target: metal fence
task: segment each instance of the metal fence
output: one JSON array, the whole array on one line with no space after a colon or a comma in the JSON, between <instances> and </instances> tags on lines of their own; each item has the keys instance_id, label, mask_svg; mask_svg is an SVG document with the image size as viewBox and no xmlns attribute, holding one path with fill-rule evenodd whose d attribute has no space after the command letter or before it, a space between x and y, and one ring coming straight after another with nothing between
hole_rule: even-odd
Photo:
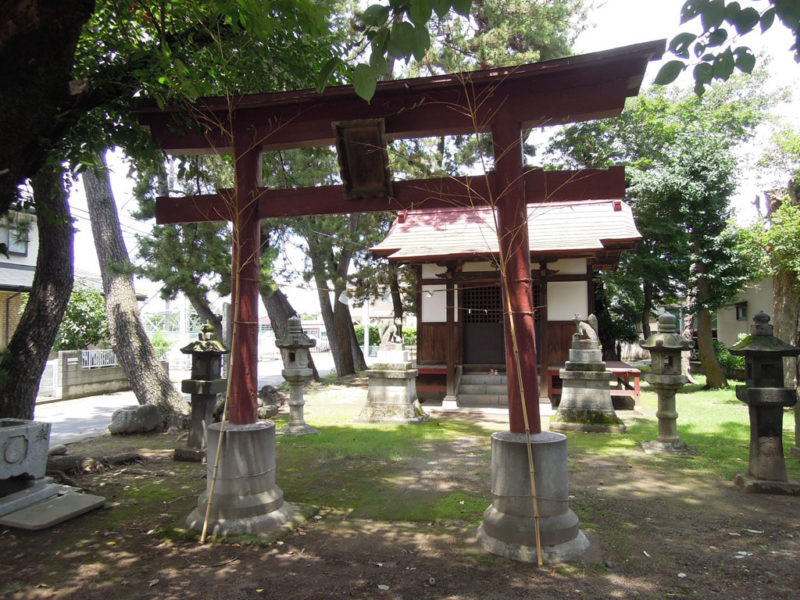
<instances>
[{"instance_id":1,"label":"metal fence","mask_svg":"<svg viewBox=\"0 0 800 600\"><path fill-rule=\"evenodd\" d=\"M86 369L109 367L117 366L118 365L116 356L112 349L95 349L93 350L85 350L81 351L81 368Z\"/></svg>"}]
</instances>

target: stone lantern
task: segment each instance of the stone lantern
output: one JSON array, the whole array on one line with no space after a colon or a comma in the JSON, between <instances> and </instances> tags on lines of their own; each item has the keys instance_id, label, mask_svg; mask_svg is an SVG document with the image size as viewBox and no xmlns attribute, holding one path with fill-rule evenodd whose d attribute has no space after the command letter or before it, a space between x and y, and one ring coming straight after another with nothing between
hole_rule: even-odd
<instances>
[{"instance_id":1,"label":"stone lantern","mask_svg":"<svg viewBox=\"0 0 800 600\"><path fill-rule=\"evenodd\" d=\"M666 312L658 318L658 333L653 334L639 345L650 352L651 362L651 371L645 375L646 381L656 389L658 400L658 409L656 415L658 419L658 437L650 442L642 442L643 449L649 454L669 454L680 455L689 453L690 449L679 438L677 432L676 392L686 383L686 378L681 372L681 353L692 348L693 342L684 338L677 330L675 316Z\"/></svg>"},{"instance_id":2,"label":"stone lantern","mask_svg":"<svg viewBox=\"0 0 800 600\"><path fill-rule=\"evenodd\" d=\"M221 378L221 356L229 351L214 337L214 327L206 323L202 328L197 340L180 349L182 353L192 355L191 378L181 381L181 391L190 394L191 412L191 420L187 446L176 448L174 455L175 460L202 462L205 456L205 428L211 423L218 393L225 393L227 381Z\"/></svg>"},{"instance_id":3,"label":"stone lantern","mask_svg":"<svg viewBox=\"0 0 800 600\"><path fill-rule=\"evenodd\" d=\"M291 316L288 320L288 330L286 336L276 341L276 346L280 348L284 365L282 375L289 384L290 388L290 397L288 401L290 412L290 420L288 425L280 430L280 433L296 436L319 433L304 422L304 409L303 386L311 377L313 372L309 366L309 349L315 345L316 341L303 332L300 318Z\"/></svg>"},{"instance_id":4,"label":"stone lantern","mask_svg":"<svg viewBox=\"0 0 800 600\"><path fill-rule=\"evenodd\" d=\"M734 482L748 492L800 495L800 482L787 480L782 440L783 409L797 404L796 390L783 386L783 357L797 356L800 352L800 347L790 345L773 336L773 326L769 324L770 316L760 312L754 317L750 335L742 340L730 350L732 354L745 356L746 385L736 387L737 398L748 405L750 420L750 445L749 470L747 474L737 473Z\"/></svg>"}]
</instances>

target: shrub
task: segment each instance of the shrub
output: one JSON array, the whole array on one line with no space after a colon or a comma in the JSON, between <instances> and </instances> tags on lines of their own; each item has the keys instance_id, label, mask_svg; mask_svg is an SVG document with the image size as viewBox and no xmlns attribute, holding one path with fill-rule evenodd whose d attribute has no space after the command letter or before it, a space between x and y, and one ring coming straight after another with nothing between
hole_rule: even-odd
<instances>
[{"instance_id":1,"label":"shrub","mask_svg":"<svg viewBox=\"0 0 800 600\"><path fill-rule=\"evenodd\" d=\"M743 356L738 356L731 354L727 347L721 342L714 340L714 349L716 357L720 365L725 371L728 377L734 378L745 369L745 361Z\"/></svg>"}]
</instances>

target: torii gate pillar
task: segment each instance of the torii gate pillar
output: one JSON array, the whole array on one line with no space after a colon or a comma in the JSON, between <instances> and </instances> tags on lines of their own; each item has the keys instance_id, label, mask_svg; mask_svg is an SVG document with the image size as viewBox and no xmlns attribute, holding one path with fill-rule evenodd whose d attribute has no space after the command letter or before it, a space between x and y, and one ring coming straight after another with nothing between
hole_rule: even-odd
<instances>
[{"instance_id":1,"label":"torii gate pillar","mask_svg":"<svg viewBox=\"0 0 800 600\"><path fill-rule=\"evenodd\" d=\"M236 131L234 138L235 192L231 210L233 226L232 273L233 340L237 347L231 349L229 412L231 424L248 424L257 422L258 314L260 259L260 221L258 217L258 192L261 176L262 151L260 146L250 143L250 136Z\"/></svg>"},{"instance_id":2,"label":"torii gate pillar","mask_svg":"<svg viewBox=\"0 0 800 600\"><path fill-rule=\"evenodd\" d=\"M276 485L276 426L272 421L257 421L257 363L260 238L258 203L262 149L246 131L234 130L235 191L229 207L233 228L232 269L233 343L229 373L229 424L224 427L218 422L207 427L207 490L199 496L197 506L188 516L186 521L190 528L221 536L246 534L273 534L292 527L303 518L298 509L284 500L282 490ZM215 468L216 456L221 445L219 465Z\"/></svg>"},{"instance_id":3,"label":"torii gate pillar","mask_svg":"<svg viewBox=\"0 0 800 600\"><path fill-rule=\"evenodd\" d=\"M494 148L496 179L496 187L493 192L496 206L501 268L504 276L503 297L510 432L515 433L539 433L541 429L539 411L538 377L537 372L530 256L527 221L527 207L523 179L523 164L520 123L505 115L498 115L492 126L492 137Z\"/></svg>"},{"instance_id":4,"label":"torii gate pillar","mask_svg":"<svg viewBox=\"0 0 800 600\"><path fill-rule=\"evenodd\" d=\"M521 124L501 112L491 123L495 160L496 186L493 192L496 207L501 266L503 273L503 294L510 431L492 434L491 478L492 504L484 512L483 521L477 532L477 540L484 550L516 560L544 563L596 559L591 543L579 527L578 517L569 507L568 470L566 438L563 434L541 431L534 326L534 316L526 201L523 179ZM530 459L533 463L537 498L532 496Z\"/></svg>"}]
</instances>

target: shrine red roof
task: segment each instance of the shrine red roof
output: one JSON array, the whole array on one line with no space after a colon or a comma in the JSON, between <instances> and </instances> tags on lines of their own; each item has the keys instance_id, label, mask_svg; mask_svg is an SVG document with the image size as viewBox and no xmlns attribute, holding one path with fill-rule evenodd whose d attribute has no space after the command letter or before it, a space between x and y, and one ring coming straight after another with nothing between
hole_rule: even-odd
<instances>
[{"instance_id":1,"label":"shrine red roof","mask_svg":"<svg viewBox=\"0 0 800 600\"><path fill-rule=\"evenodd\" d=\"M549 202L528 205L528 230L532 257L581 256L594 256L602 262L615 263L620 250L630 248L641 238L634 222L631 208L621 200L602 199L576 202ZM493 210L488 207L430 210L411 210L397 218L384 241L371 248L373 252L399 262L428 262L432 260L485 258L498 253L498 244Z\"/></svg>"}]
</instances>

